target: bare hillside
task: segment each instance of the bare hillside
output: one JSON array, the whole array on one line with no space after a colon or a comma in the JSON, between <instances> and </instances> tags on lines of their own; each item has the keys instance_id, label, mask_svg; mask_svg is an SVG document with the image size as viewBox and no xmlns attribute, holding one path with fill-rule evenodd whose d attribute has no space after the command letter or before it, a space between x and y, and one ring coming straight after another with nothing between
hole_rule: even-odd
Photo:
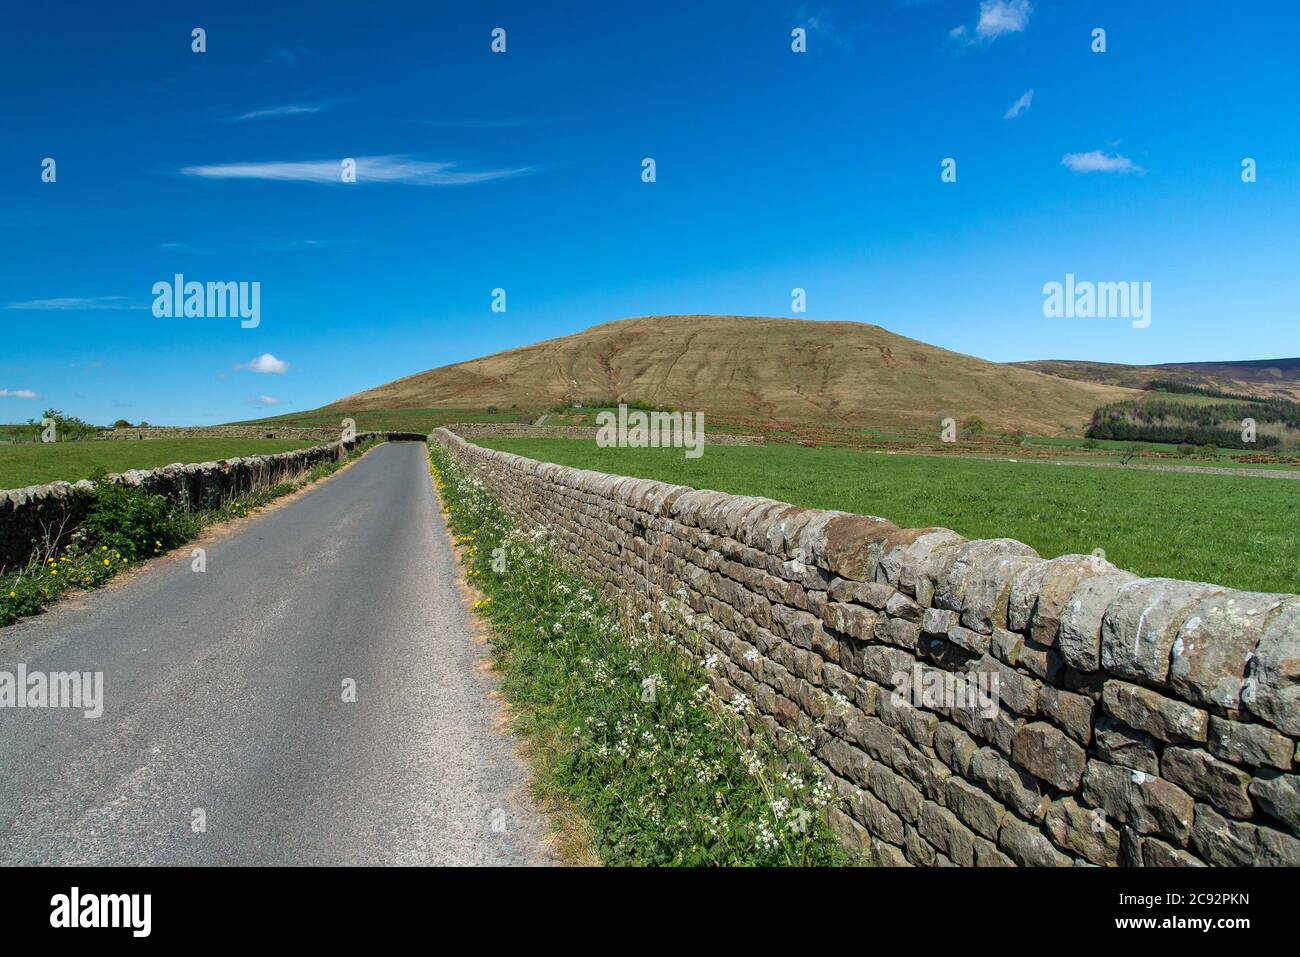
<instances>
[{"instance_id":1,"label":"bare hillside","mask_svg":"<svg viewBox=\"0 0 1300 957\"><path fill-rule=\"evenodd\" d=\"M541 406L572 400L603 399L635 400L734 419L825 425L921 425L945 417L980 417L992 428L1048 434L1080 433L1096 406L1133 394L1125 388L1061 378L940 349L869 324L760 317L693 315L640 317L603 324L571 335L412 375L335 402L334 407L355 410L422 407Z\"/></svg>"}]
</instances>

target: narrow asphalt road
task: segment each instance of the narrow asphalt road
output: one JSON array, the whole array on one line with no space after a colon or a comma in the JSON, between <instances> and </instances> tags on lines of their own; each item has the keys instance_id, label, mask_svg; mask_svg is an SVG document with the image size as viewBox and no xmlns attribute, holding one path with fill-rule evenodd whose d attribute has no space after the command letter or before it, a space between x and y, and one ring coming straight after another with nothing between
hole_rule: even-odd
<instances>
[{"instance_id":1,"label":"narrow asphalt road","mask_svg":"<svg viewBox=\"0 0 1300 957\"><path fill-rule=\"evenodd\" d=\"M0 630L0 672L103 672L103 715L87 719L81 710L0 708L0 864L545 864L545 823L526 795L526 770L490 696L494 685L456 583L456 565L433 494L422 443L383 444L331 479L208 544L205 572L193 572L188 548L121 584L56 606L51 612ZM355 683L355 701L344 700L347 682Z\"/></svg>"}]
</instances>

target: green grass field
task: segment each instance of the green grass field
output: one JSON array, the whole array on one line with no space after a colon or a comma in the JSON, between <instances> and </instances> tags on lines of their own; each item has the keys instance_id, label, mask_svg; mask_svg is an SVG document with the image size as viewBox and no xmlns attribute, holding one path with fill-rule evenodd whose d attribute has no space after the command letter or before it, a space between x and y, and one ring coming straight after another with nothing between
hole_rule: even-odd
<instances>
[{"instance_id":1,"label":"green grass field","mask_svg":"<svg viewBox=\"0 0 1300 957\"><path fill-rule=\"evenodd\" d=\"M944 526L971 538L1013 537L1031 545L1045 557L1103 549L1109 561L1142 575L1209 581L1241 589L1300 593L1300 481L976 460L777 445L761 447L709 446L700 459L686 459L680 449L600 449L592 441L484 438L480 444L542 460L740 494L761 495L802 505L884 516L902 527Z\"/></svg>"},{"instance_id":2,"label":"green grass field","mask_svg":"<svg viewBox=\"0 0 1300 957\"><path fill-rule=\"evenodd\" d=\"M17 488L60 480L75 481L88 477L97 467L102 466L112 473L132 469L150 469L178 462L195 463L256 454L270 454L305 447L316 443L298 440L239 438L193 438L134 441L122 440L91 440L71 442L0 445L0 489Z\"/></svg>"}]
</instances>

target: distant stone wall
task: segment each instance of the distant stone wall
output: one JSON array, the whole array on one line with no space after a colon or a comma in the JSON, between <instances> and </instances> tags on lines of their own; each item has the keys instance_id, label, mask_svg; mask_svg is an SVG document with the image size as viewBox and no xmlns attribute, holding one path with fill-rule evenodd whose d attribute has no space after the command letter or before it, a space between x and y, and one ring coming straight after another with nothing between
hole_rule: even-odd
<instances>
[{"instance_id":1,"label":"distant stone wall","mask_svg":"<svg viewBox=\"0 0 1300 957\"><path fill-rule=\"evenodd\" d=\"M108 479L166 496L174 505L197 507L213 506L232 496L263 488L300 476L319 464L345 458L357 445L373 439L423 441L427 438L421 433L359 432L355 439L264 456L259 455L193 464L175 464L151 470L135 470L110 475ZM84 517L93 483L85 479L76 483L60 482L11 490L0 490L0 571L24 565L34 551L41 547L47 536L72 533Z\"/></svg>"},{"instance_id":2,"label":"distant stone wall","mask_svg":"<svg viewBox=\"0 0 1300 957\"><path fill-rule=\"evenodd\" d=\"M520 521L546 528L569 558L631 613L668 617L659 605L678 594L713 627L696 651L713 666L710 680L718 697L752 708L751 722L804 736L844 801L830 819L843 840L884 865L1300 865L1300 596L1245 593L1209 584L1137 577L1089 555L1044 560L1029 546L1010 539L970 541L945 528L901 529L882 518L814 509L548 464L476 446L443 428L431 437L485 482ZM962 699L997 676L992 708L970 708ZM894 695L906 675L918 697Z\"/></svg>"},{"instance_id":3,"label":"distant stone wall","mask_svg":"<svg viewBox=\"0 0 1300 957\"><path fill-rule=\"evenodd\" d=\"M493 437L587 439L594 440L599 430L594 427L570 426L539 426L510 423L460 423L447 425L447 429L466 438L489 438ZM704 436L704 445L755 446L767 444L764 436L713 432L707 432Z\"/></svg>"},{"instance_id":4,"label":"distant stone wall","mask_svg":"<svg viewBox=\"0 0 1300 957\"><path fill-rule=\"evenodd\" d=\"M150 426L102 430L94 436L96 440L142 440L176 438L210 438L215 437L270 438L311 440L335 440L342 434L342 427L219 426L203 427L154 427Z\"/></svg>"}]
</instances>

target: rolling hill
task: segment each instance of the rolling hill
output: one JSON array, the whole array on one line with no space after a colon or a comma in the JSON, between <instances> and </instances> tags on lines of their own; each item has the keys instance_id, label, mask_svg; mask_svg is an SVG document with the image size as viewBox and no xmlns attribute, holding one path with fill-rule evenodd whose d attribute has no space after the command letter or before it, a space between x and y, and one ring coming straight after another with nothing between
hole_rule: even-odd
<instances>
[{"instance_id":1,"label":"rolling hill","mask_svg":"<svg viewBox=\"0 0 1300 957\"><path fill-rule=\"evenodd\" d=\"M353 411L431 407L543 407L576 400L633 400L738 421L845 426L931 426L944 417L979 417L991 428L1045 434L1081 434L1095 407L1134 395L1128 388L1069 379L947 351L869 324L761 317L690 315L629 318L596 326L582 332L411 375L332 403L332 409Z\"/></svg>"},{"instance_id":2,"label":"rolling hill","mask_svg":"<svg viewBox=\"0 0 1300 957\"><path fill-rule=\"evenodd\" d=\"M1068 360L1040 360L1012 363L1018 367L1070 379L1140 389L1153 380L1173 381L1183 385L1211 389L1226 392L1300 401L1300 358L1240 361L1175 363L1152 365L1130 365Z\"/></svg>"}]
</instances>

